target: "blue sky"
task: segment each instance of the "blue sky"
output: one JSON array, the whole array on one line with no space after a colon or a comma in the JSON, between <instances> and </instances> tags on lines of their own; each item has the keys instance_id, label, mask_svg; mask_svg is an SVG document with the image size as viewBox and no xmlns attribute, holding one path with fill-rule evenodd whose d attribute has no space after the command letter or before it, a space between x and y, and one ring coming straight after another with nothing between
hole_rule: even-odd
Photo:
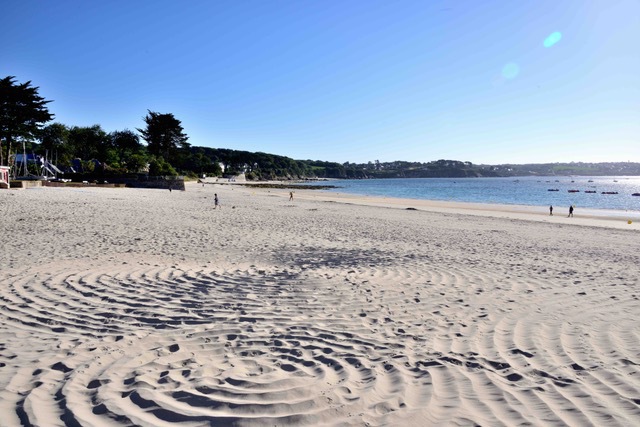
<instances>
[{"instance_id":1,"label":"blue sky","mask_svg":"<svg viewBox=\"0 0 640 427\"><path fill-rule=\"evenodd\" d=\"M31 80L45 98L55 100L49 106L59 123L83 126L99 124L107 131L141 128L147 110L173 114L182 122L191 144L279 154L294 158L347 162L453 159L487 164L586 161L640 161L640 0L468 1L330 1L59 1L5 0L0 17L0 77L15 75L20 82ZM545 48L545 40L555 32L557 43Z\"/></svg>"}]
</instances>

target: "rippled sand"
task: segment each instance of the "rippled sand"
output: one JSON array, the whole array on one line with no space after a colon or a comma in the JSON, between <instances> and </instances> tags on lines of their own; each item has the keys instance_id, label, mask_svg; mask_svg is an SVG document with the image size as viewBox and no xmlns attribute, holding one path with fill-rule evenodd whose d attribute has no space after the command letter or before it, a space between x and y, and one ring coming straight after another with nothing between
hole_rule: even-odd
<instances>
[{"instance_id":1,"label":"rippled sand","mask_svg":"<svg viewBox=\"0 0 640 427\"><path fill-rule=\"evenodd\" d=\"M299 191L290 203L287 190L261 190L227 186L190 184L186 192L129 189L53 188L0 192L0 391L0 425L92 426L363 425L640 425L640 238L638 231L558 218L528 217L518 213L461 211L457 208L405 210L406 206L386 200L364 207L358 199ZM213 210L213 192L221 196L222 210Z\"/></svg>"}]
</instances>

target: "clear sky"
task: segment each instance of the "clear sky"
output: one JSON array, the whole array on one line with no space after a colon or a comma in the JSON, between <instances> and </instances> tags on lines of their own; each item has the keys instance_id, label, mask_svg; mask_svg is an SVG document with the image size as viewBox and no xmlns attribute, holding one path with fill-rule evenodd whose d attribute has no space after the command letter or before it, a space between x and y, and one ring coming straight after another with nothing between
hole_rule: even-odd
<instances>
[{"instance_id":1,"label":"clear sky","mask_svg":"<svg viewBox=\"0 0 640 427\"><path fill-rule=\"evenodd\" d=\"M640 161L640 0L574 0L428 1L323 0L107 1L60 1L4 0L0 9L0 77L14 74L19 82L31 80L45 98L54 100L49 106L57 121L73 127L99 124L107 131L141 128L147 110L173 114L181 121L192 145L266 152L295 158L346 162L453 159L487 164L586 161Z\"/></svg>"}]
</instances>

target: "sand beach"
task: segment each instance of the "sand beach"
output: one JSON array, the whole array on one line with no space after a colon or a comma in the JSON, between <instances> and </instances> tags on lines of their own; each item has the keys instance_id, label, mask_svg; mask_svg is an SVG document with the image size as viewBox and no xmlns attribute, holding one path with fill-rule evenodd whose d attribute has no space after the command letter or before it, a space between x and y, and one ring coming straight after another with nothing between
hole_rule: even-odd
<instances>
[{"instance_id":1,"label":"sand beach","mask_svg":"<svg viewBox=\"0 0 640 427\"><path fill-rule=\"evenodd\" d=\"M291 202L288 190L188 183L186 191L116 188L45 188L0 191L0 426L316 426L564 425L627 426L640 425L640 220L576 211L574 219L559 211L551 218L546 209L359 197L311 190L296 191ZM220 197L221 209L213 209L214 192Z\"/></svg>"}]
</instances>

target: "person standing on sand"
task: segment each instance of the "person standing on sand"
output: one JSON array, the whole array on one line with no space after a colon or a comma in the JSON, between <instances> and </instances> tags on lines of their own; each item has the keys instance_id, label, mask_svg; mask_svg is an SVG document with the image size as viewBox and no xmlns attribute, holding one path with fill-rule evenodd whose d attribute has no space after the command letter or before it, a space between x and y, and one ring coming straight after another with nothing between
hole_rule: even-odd
<instances>
[{"instance_id":1,"label":"person standing on sand","mask_svg":"<svg viewBox=\"0 0 640 427\"><path fill-rule=\"evenodd\" d=\"M217 193L215 193L214 196L214 209L217 209L219 206L219 201Z\"/></svg>"},{"instance_id":2,"label":"person standing on sand","mask_svg":"<svg viewBox=\"0 0 640 427\"><path fill-rule=\"evenodd\" d=\"M291 190L290 195L289 201L292 201L293 199L293 193Z\"/></svg>"},{"instance_id":3,"label":"person standing on sand","mask_svg":"<svg viewBox=\"0 0 640 427\"><path fill-rule=\"evenodd\" d=\"M574 208L572 204L569 208L569 213L568 217L573 217L573 214Z\"/></svg>"},{"instance_id":4,"label":"person standing on sand","mask_svg":"<svg viewBox=\"0 0 640 427\"><path fill-rule=\"evenodd\" d=\"M553 214L553 207L552 204L549 208L550 214L551 217Z\"/></svg>"}]
</instances>

